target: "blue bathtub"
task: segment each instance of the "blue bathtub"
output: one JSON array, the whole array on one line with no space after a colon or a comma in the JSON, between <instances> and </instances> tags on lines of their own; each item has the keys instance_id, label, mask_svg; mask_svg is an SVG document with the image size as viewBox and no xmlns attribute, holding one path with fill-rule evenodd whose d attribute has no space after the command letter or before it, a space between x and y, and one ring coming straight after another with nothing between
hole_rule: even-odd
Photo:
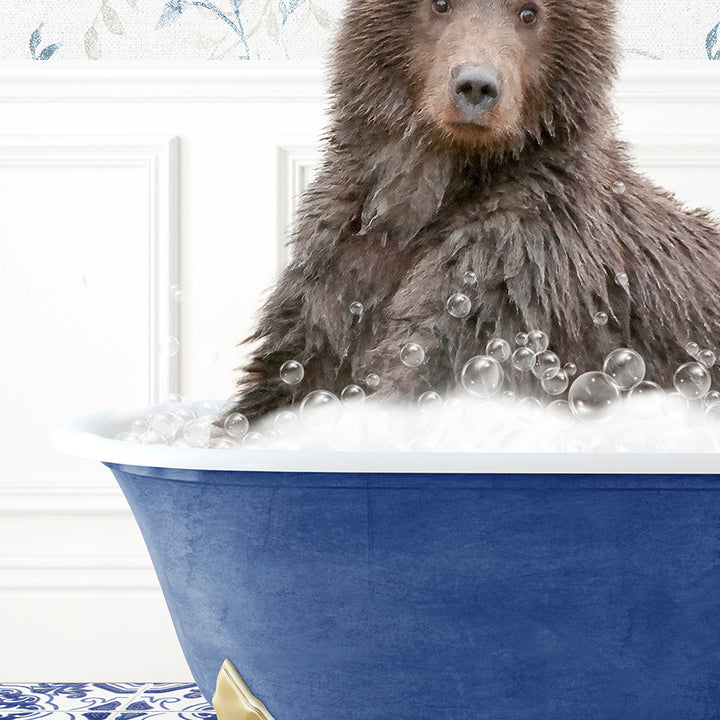
<instances>
[{"instance_id":1,"label":"blue bathtub","mask_svg":"<svg viewBox=\"0 0 720 720\"><path fill-rule=\"evenodd\" d=\"M121 413L104 413L70 423L55 437L58 448L103 461L113 472L143 533L188 664L205 697L211 699L222 662L228 658L274 720L695 720L720 718L720 459L715 455L606 455L335 453L199 450L132 445L109 440L150 407Z\"/></svg>"}]
</instances>

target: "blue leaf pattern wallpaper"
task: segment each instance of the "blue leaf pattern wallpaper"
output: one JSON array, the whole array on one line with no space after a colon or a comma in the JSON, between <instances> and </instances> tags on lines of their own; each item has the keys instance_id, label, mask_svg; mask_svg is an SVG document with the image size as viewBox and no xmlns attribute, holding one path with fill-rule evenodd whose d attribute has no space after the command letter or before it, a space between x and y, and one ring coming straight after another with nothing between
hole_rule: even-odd
<instances>
[{"instance_id":1,"label":"blue leaf pattern wallpaper","mask_svg":"<svg viewBox=\"0 0 720 720\"><path fill-rule=\"evenodd\" d=\"M3 6L3 20L0 24L0 60L22 60L43 62L57 60L312 60L324 57L333 28L342 12L344 0L13 0ZM621 13L621 39L626 55L650 59L699 59L720 60L720 1L714 0L624 0Z\"/></svg>"}]
</instances>

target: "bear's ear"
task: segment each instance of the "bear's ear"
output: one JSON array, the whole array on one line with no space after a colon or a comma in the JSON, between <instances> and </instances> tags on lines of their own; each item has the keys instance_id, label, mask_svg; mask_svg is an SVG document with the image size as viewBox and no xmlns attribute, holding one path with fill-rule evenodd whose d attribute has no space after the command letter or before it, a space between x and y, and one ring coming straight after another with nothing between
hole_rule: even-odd
<instances>
[{"instance_id":1,"label":"bear's ear","mask_svg":"<svg viewBox=\"0 0 720 720\"><path fill-rule=\"evenodd\" d=\"M434 217L440 207L452 175L453 164L451 158L431 152L408 152L403 142L390 144L380 152L375 161L374 175L376 179L362 208L360 234L366 234L371 231L379 231L384 234L396 235L410 241Z\"/></svg>"}]
</instances>

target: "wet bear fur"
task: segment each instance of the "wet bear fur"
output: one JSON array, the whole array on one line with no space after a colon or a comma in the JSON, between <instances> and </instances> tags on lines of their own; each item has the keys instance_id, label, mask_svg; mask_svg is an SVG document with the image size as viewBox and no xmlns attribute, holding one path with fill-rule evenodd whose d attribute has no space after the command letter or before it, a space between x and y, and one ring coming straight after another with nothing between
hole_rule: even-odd
<instances>
[{"instance_id":1,"label":"wet bear fur","mask_svg":"<svg viewBox=\"0 0 720 720\"><path fill-rule=\"evenodd\" d=\"M540 0L536 3L489 0L398 0L351 0L331 60L331 117L321 169L303 199L292 246L292 260L271 291L252 339L255 344L229 408L252 418L293 403L317 388L339 393L348 383L363 385L370 372L381 377L376 396L409 400L430 389L442 392L456 386L464 363L497 335L512 342L516 334L536 327L549 333L551 349L581 372L600 369L605 355L617 347L633 347L647 360L647 377L670 387L675 368L691 359L684 348L690 340L714 349L720 296L720 232L705 212L689 211L633 168L628 148L617 139L610 95L616 74L615 7L609 0ZM450 94L453 68L469 63L495 68L504 85L500 101L478 122L466 122ZM401 347L412 340L425 348L425 363L408 369L398 360ZM449 295L463 291L473 303L469 316L458 320L445 310ZM306 368L303 381L291 387L280 380L280 366L293 358ZM506 388L528 380L511 370L506 373ZM604 327L592 322L598 311L610 316ZM360 318L349 311L355 300L365 307ZM462 281L468 270L478 275L476 286ZM615 281L621 272L629 278L625 288ZM625 193L612 192L616 182L624 183Z\"/></svg>"}]
</instances>

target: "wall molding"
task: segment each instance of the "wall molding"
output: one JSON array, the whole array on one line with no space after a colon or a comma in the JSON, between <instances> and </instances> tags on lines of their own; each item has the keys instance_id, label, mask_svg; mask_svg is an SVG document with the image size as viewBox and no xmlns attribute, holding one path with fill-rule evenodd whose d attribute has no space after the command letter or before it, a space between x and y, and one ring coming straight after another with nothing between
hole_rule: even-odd
<instances>
[{"instance_id":1,"label":"wall molding","mask_svg":"<svg viewBox=\"0 0 720 720\"><path fill-rule=\"evenodd\" d=\"M310 103L325 102L327 90L327 73L322 62L261 61L228 64L211 62L99 63L77 63L53 61L49 63L8 62L0 65L0 102L221 102ZM671 95L679 101L716 102L720 97L720 64L702 60L660 61L628 59L621 66L617 95L620 101L653 102Z\"/></svg>"},{"instance_id":2,"label":"wall molding","mask_svg":"<svg viewBox=\"0 0 720 720\"><path fill-rule=\"evenodd\" d=\"M149 267L148 368L147 402L153 403L159 402L170 394L179 392L179 356L161 353L162 340L170 336L178 338L180 330L178 303L173 301L169 289L179 279L178 199L178 137L100 136L19 136L1 135L0 140L0 167L138 167L145 171L148 197L147 250Z\"/></svg>"},{"instance_id":3,"label":"wall molding","mask_svg":"<svg viewBox=\"0 0 720 720\"><path fill-rule=\"evenodd\" d=\"M720 171L720 124L716 133L712 134L686 135L647 135L633 138L633 146L642 153L643 167L717 167Z\"/></svg>"},{"instance_id":4,"label":"wall molding","mask_svg":"<svg viewBox=\"0 0 720 720\"><path fill-rule=\"evenodd\" d=\"M4 516L79 516L103 517L114 516L131 516L131 512L119 487L63 487L16 485L0 486L0 519Z\"/></svg>"},{"instance_id":5,"label":"wall molding","mask_svg":"<svg viewBox=\"0 0 720 720\"><path fill-rule=\"evenodd\" d=\"M80 555L28 555L21 546L8 548L0 556L0 591L94 591L111 589L128 591L145 590L158 591L159 586L149 558L145 555L84 554ZM6 518L21 519L26 527L40 529L50 520L64 522L69 529L83 518L85 527L89 521L96 527L96 537L101 539L104 523L111 519L126 519L128 524L135 522L120 489L40 488L15 487L0 487L0 523ZM92 538L88 536L88 545L92 546Z\"/></svg>"},{"instance_id":6,"label":"wall molding","mask_svg":"<svg viewBox=\"0 0 720 720\"><path fill-rule=\"evenodd\" d=\"M278 140L277 151L277 266L278 272L287 264L290 249L288 243L297 215L300 197L307 187L314 170L318 166L322 153L317 144L310 138Z\"/></svg>"},{"instance_id":7,"label":"wall molding","mask_svg":"<svg viewBox=\"0 0 720 720\"><path fill-rule=\"evenodd\" d=\"M97 554L98 546L86 554L35 555L24 552L21 544L0 551L0 591L96 591L109 589L129 591L144 590L159 591L159 586L148 555L131 555ZM88 546L99 545L102 550L102 542L93 542L93 537L101 540L105 523L110 520L126 520L129 526L135 521L120 488L42 487L0 486L0 523L6 518L20 519L26 527L40 530L50 520L63 522L69 530L82 520L85 528L95 530L94 535L88 537Z\"/></svg>"},{"instance_id":8,"label":"wall molding","mask_svg":"<svg viewBox=\"0 0 720 720\"><path fill-rule=\"evenodd\" d=\"M50 592L73 591L97 591L110 590L131 592L138 591L150 591L161 592L153 567L147 558L140 556L88 556L0 556L0 592L16 591L45 591Z\"/></svg>"},{"instance_id":9,"label":"wall molding","mask_svg":"<svg viewBox=\"0 0 720 720\"><path fill-rule=\"evenodd\" d=\"M5 63L0 66L0 102L160 102L258 102L281 103L317 103L326 97L326 81L321 63L253 61L246 64L203 62L120 64L116 63L86 64L55 62L41 66L35 63Z\"/></svg>"}]
</instances>

